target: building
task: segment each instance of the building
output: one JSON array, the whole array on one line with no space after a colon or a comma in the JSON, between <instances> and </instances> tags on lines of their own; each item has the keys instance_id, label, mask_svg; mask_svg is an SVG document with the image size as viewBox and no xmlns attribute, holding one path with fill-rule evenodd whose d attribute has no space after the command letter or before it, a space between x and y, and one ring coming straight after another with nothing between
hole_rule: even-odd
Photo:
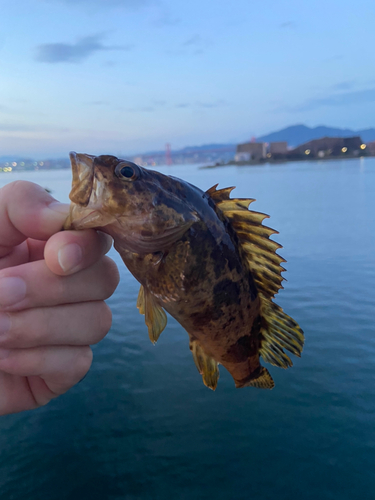
<instances>
[{"instance_id":1,"label":"building","mask_svg":"<svg viewBox=\"0 0 375 500\"><path fill-rule=\"evenodd\" d=\"M269 146L269 152L271 156L278 155L286 155L288 152L288 143L285 141L282 141L278 142L271 142Z\"/></svg>"},{"instance_id":2,"label":"building","mask_svg":"<svg viewBox=\"0 0 375 500\"><path fill-rule=\"evenodd\" d=\"M362 142L361 138L357 136L358 137L339 138L325 137L320 139L316 139L305 143L297 147L290 152L291 157L306 156L321 158L328 156L357 155L362 151Z\"/></svg>"},{"instance_id":3,"label":"building","mask_svg":"<svg viewBox=\"0 0 375 500\"><path fill-rule=\"evenodd\" d=\"M371 141L366 144L366 148L364 148L368 155L375 156L375 141Z\"/></svg>"},{"instance_id":4,"label":"building","mask_svg":"<svg viewBox=\"0 0 375 500\"><path fill-rule=\"evenodd\" d=\"M257 161L266 157L266 143L248 142L250 143L245 143L237 145L235 159L235 161L244 161L257 160Z\"/></svg>"}]
</instances>

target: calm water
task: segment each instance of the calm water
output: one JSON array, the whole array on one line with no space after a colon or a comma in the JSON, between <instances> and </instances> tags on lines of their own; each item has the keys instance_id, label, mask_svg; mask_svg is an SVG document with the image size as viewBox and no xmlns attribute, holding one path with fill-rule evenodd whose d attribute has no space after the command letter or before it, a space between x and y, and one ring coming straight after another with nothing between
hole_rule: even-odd
<instances>
[{"instance_id":1,"label":"calm water","mask_svg":"<svg viewBox=\"0 0 375 500\"><path fill-rule=\"evenodd\" d=\"M194 165L161 169L206 189L219 181L221 187L236 185L235 196L257 198L254 209L271 214L270 225L281 232L276 238L284 247L280 253L288 260L285 287L276 301L300 323L306 334L306 345L301 359L293 359L295 367L285 370L268 366L277 386L272 392L249 388L236 391L230 375L222 368L216 393L204 388L189 351L187 333L171 318L156 347L150 343L144 321L135 308L139 285L112 251L121 271L121 282L114 296L108 301L114 312L113 327L104 341L94 348L94 364L87 378L69 393L39 410L0 418L0 483L1 499L72 500L194 499L329 500L373 499L375 487L375 291L375 159L363 159L264 167L231 167L199 171ZM37 182L53 191L54 196L66 202L70 184L70 171L0 175L0 185L20 177Z\"/></svg>"}]
</instances>

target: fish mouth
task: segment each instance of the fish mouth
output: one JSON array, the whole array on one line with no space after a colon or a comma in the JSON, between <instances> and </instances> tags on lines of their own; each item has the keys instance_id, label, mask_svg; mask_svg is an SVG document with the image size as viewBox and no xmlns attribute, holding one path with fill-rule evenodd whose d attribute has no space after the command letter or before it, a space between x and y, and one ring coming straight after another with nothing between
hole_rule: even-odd
<instances>
[{"instance_id":1,"label":"fish mouth","mask_svg":"<svg viewBox=\"0 0 375 500\"><path fill-rule=\"evenodd\" d=\"M94 207L82 207L73 203L72 203L70 207L70 211L69 215L64 224L64 230L80 230L94 228L102 228L115 221L115 217L111 216L110 214L106 214L100 211L100 209L94 209Z\"/></svg>"},{"instance_id":2,"label":"fish mouth","mask_svg":"<svg viewBox=\"0 0 375 500\"><path fill-rule=\"evenodd\" d=\"M64 225L64 229L72 229L79 230L83 229L103 227L111 223L115 220L114 216L102 211L104 191L104 183L102 177L99 172L94 176L94 162L95 156L86 154L80 154L72 152L69 154L71 162L73 178L72 183L72 189L69 196L71 202L69 215Z\"/></svg>"},{"instance_id":3,"label":"fish mouth","mask_svg":"<svg viewBox=\"0 0 375 500\"><path fill-rule=\"evenodd\" d=\"M94 162L95 156L86 154L80 154L73 152L69 153L71 163L73 179L72 182L72 188L69 197L72 202L82 206L87 206L89 203L93 188L94 174Z\"/></svg>"}]
</instances>

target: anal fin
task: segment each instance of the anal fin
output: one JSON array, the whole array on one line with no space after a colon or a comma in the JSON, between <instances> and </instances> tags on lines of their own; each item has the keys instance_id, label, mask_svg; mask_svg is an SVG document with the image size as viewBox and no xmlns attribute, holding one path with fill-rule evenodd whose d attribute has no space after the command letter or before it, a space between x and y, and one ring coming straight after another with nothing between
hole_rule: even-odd
<instances>
[{"instance_id":1,"label":"anal fin","mask_svg":"<svg viewBox=\"0 0 375 500\"><path fill-rule=\"evenodd\" d=\"M194 361L197 368L202 377L204 385L213 390L215 390L217 386L219 375L218 363L211 357L206 354L203 349L197 341L190 339L190 349L192 352Z\"/></svg>"},{"instance_id":2,"label":"anal fin","mask_svg":"<svg viewBox=\"0 0 375 500\"><path fill-rule=\"evenodd\" d=\"M146 289L141 285L138 297L137 303L137 307L140 313L145 315L145 322L148 329L149 336L152 343L156 343L161 333L164 329L167 323L167 318L166 314L163 309L156 301L153 295Z\"/></svg>"}]
</instances>

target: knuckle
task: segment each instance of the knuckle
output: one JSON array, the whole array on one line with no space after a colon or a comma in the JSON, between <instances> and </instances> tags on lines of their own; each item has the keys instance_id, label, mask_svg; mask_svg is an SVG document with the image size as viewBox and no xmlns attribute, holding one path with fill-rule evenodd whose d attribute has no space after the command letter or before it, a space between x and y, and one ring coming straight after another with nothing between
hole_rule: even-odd
<instances>
[{"instance_id":1,"label":"knuckle","mask_svg":"<svg viewBox=\"0 0 375 500\"><path fill-rule=\"evenodd\" d=\"M25 197L29 197L31 192L44 199L52 199L52 197L40 186L36 184L29 181L21 180L16 180L6 185L2 188L2 192L5 197L9 197L10 199L14 199L16 194L20 199Z\"/></svg>"},{"instance_id":2,"label":"knuckle","mask_svg":"<svg viewBox=\"0 0 375 500\"><path fill-rule=\"evenodd\" d=\"M14 347L13 344L18 345L20 338L20 333L18 328L16 327L14 319L14 314L8 313L0 313L6 326L5 329L0 336L0 347Z\"/></svg>"},{"instance_id":3,"label":"knuckle","mask_svg":"<svg viewBox=\"0 0 375 500\"><path fill-rule=\"evenodd\" d=\"M93 354L91 349L89 346L79 347L79 353L76 359L74 373L76 381L80 381L86 374L89 370L91 366L93 358Z\"/></svg>"},{"instance_id":4,"label":"knuckle","mask_svg":"<svg viewBox=\"0 0 375 500\"><path fill-rule=\"evenodd\" d=\"M93 340L93 344L97 343L103 339L110 329L112 324L112 314L111 310L107 304L104 301L95 303L96 320L95 325L95 334Z\"/></svg>"},{"instance_id":5,"label":"knuckle","mask_svg":"<svg viewBox=\"0 0 375 500\"><path fill-rule=\"evenodd\" d=\"M104 276L103 291L105 295L105 298L109 298L113 294L117 287L119 283L120 278L119 273L117 266L114 261L110 258L105 256L103 259L104 268L103 266Z\"/></svg>"},{"instance_id":6,"label":"knuckle","mask_svg":"<svg viewBox=\"0 0 375 500\"><path fill-rule=\"evenodd\" d=\"M28 188L30 182L21 180L16 180L2 187L1 189L3 193L8 193L13 196L14 190L18 190L23 191Z\"/></svg>"},{"instance_id":7,"label":"knuckle","mask_svg":"<svg viewBox=\"0 0 375 500\"><path fill-rule=\"evenodd\" d=\"M46 334L44 326L45 322L43 312L38 314L42 314L41 318L35 316L32 311L23 311L15 313L6 313L8 317L10 325L9 329L0 336L0 344L2 347L19 348L26 348L41 345L43 345L46 337Z\"/></svg>"}]
</instances>

